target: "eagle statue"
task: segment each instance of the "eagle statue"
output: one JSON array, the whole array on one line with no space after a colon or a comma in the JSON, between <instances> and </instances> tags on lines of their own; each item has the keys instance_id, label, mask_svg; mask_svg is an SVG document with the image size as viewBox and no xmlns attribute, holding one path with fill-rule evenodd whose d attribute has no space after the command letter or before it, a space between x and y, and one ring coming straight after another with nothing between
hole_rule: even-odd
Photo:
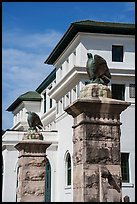
<instances>
[{"instance_id":1,"label":"eagle statue","mask_svg":"<svg viewBox=\"0 0 137 204\"><path fill-rule=\"evenodd\" d=\"M94 59L93 56L91 53L87 53L88 59L86 65L86 69L91 83L100 83L106 85L110 82L111 76L108 68L107 63L105 59L98 55L94 55Z\"/></svg>"},{"instance_id":2,"label":"eagle statue","mask_svg":"<svg viewBox=\"0 0 137 204\"><path fill-rule=\"evenodd\" d=\"M43 125L39 117L35 112L29 112L31 111L25 113L29 114L28 115L27 119L29 126L31 130L37 130L37 128L42 129Z\"/></svg>"}]
</instances>

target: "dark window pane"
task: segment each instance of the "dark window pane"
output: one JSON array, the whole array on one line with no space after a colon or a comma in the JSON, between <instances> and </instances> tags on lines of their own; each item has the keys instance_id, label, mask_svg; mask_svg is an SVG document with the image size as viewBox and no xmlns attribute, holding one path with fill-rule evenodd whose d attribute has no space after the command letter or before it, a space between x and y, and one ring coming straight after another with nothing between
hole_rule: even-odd
<instances>
[{"instance_id":1,"label":"dark window pane","mask_svg":"<svg viewBox=\"0 0 137 204\"><path fill-rule=\"evenodd\" d=\"M45 171L46 169L45 178L45 202L51 202L51 166L48 159L46 157L46 164L45 169L46 167Z\"/></svg>"},{"instance_id":2,"label":"dark window pane","mask_svg":"<svg viewBox=\"0 0 137 204\"><path fill-rule=\"evenodd\" d=\"M56 105L57 111L57 115L59 112L59 102L57 102Z\"/></svg>"},{"instance_id":3,"label":"dark window pane","mask_svg":"<svg viewBox=\"0 0 137 204\"><path fill-rule=\"evenodd\" d=\"M71 161L70 154L68 154L67 157L67 185L71 185Z\"/></svg>"},{"instance_id":4,"label":"dark window pane","mask_svg":"<svg viewBox=\"0 0 137 204\"><path fill-rule=\"evenodd\" d=\"M50 99L50 108L52 108L52 99Z\"/></svg>"},{"instance_id":5,"label":"dark window pane","mask_svg":"<svg viewBox=\"0 0 137 204\"><path fill-rule=\"evenodd\" d=\"M129 153L121 153L121 164L122 178L122 182L129 182Z\"/></svg>"},{"instance_id":6,"label":"dark window pane","mask_svg":"<svg viewBox=\"0 0 137 204\"><path fill-rule=\"evenodd\" d=\"M46 111L46 91L44 94L44 114Z\"/></svg>"},{"instance_id":7,"label":"dark window pane","mask_svg":"<svg viewBox=\"0 0 137 204\"><path fill-rule=\"evenodd\" d=\"M125 85L123 84L112 84L111 86L112 94L112 98L115 99L121 100L125 100Z\"/></svg>"},{"instance_id":8,"label":"dark window pane","mask_svg":"<svg viewBox=\"0 0 137 204\"><path fill-rule=\"evenodd\" d=\"M112 61L119 62L123 62L123 46L120 46L112 45Z\"/></svg>"},{"instance_id":9,"label":"dark window pane","mask_svg":"<svg viewBox=\"0 0 137 204\"><path fill-rule=\"evenodd\" d=\"M71 185L71 170L72 169L68 170L68 176L67 181L67 185Z\"/></svg>"}]
</instances>

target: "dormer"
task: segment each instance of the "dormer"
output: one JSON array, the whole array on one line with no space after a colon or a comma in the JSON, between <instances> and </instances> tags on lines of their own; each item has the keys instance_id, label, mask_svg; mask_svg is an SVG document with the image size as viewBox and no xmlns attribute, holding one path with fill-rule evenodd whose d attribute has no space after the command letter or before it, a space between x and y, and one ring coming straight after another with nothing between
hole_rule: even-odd
<instances>
[{"instance_id":1,"label":"dormer","mask_svg":"<svg viewBox=\"0 0 137 204\"><path fill-rule=\"evenodd\" d=\"M29 91L19 96L7 109L7 111L12 112L14 116L13 123L13 127L10 129L17 130L23 130L23 131L27 129L28 127L27 119L27 115L26 113L27 111L31 111L37 113L40 117L41 100L42 99L39 93L35 91Z\"/></svg>"}]
</instances>

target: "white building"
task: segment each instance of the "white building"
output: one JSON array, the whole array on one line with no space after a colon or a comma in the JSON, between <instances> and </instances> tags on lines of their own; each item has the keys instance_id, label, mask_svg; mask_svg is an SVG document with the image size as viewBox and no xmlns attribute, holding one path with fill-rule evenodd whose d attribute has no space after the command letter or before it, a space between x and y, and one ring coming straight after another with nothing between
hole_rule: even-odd
<instances>
[{"instance_id":1,"label":"white building","mask_svg":"<svg viewBox=\"0 0 137 204\"><path fill-rule=\"evenodd\" d=\"M3 158L3 171L2 194L3 202L16 202L17 168L18 152L14 147L21 139L28 126L26 117L26 111L33 111L40 115L45 130L43 131L44 139L52 141L52 145L48 148L46 153L49 162L48 171L45 176L49 176L48 172L51 172L50 181L50 188L45 191L48 195L47 200L53 202L73 202L73 161L73 144L72 139L73 135L73 131L72 127L73 123L73 118L64 111L64 108L78 97L81 89L88 81L88 76L86 70L87 52L100 55L107 61L112 78L108 85L112 92L112 97L115 98L131 102L131 104L121 115L121 148L122 170L122 195L123 197L127 195L130 197L130 201L135 201L135 25L122 23L98 22L87 20L72 23L62 38L53 50L45 62L54 66L53 70L35 91L30 91L20 96L11 104L7 110L12 112L14 116L13 123L13 127L3 135L3 142L2 144L3 150L2 154Z\"/></svg>"}]
</instances>

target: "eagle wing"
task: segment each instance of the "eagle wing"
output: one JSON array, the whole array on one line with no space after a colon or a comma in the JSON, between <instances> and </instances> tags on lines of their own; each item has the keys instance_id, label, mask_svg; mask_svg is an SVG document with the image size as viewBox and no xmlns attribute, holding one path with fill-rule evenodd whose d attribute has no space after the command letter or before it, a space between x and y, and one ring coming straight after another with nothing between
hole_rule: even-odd
<instances>
[{"instance_id":1,"label":"eagle wing","mask_svg":"<svg viewBox=\"0 0 137 204\"><path fill-rule=\"evenodd\" d=\"M94 64L94 60L91 53L87 53L88 59L86 65L86 69L90 80L94 79L95 75L94 77L94 71L95 67Z\"/></svg>"},{"instance_id":2,"label":"eagle wing","mask_svg":"<svg viewBox=\"0 0 137 204\"><path fill-rule=\"evenodd\" d=\"M32 113L32 117L33 123L34 125L39 127L40 128L42 127L40 126L44 126L43 125L39 117L36 113L32 112L31 115Z\"/></svg>"},{"instance_id":3,"label":"eagle wing","mask_svg":"<svg viewBox=\"0 0 137 204\"><path fill-rule=\"evenodd\" d=\"M107 63L105 59L98 55L94 55L95 67L95 73L97 77L99 77L103 75L104 75L109 78L111 78L111 77L108 66L107 67Z\"/></svg>"}]
</instances>

